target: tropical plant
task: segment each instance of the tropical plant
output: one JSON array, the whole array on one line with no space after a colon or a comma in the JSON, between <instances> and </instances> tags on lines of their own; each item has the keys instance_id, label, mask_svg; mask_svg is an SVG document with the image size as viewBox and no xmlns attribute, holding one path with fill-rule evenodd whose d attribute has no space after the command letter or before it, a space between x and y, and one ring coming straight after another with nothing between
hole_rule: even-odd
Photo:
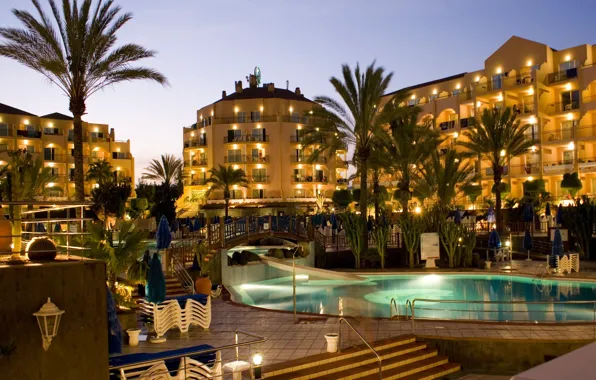
<instances>
[{"instance_id":1,"label":"tropical plant","mask_svg":"<svg viewBox=\"0 0 596 380\"><path fill-rule=\"evenodd\" d=\"M353 199L351 191L346 189L338 189L340 190L335 190L332 195L332 200L334 204L342 209L347 207L352 203Z\"/></svg>"},{"instance_id":2,"label":"tropical plant","mask_svg":"<svg viewBox=\"0 0 596 380\"><path fill-rule=\"evenodd\" d=\"M133 16L129 13L120 14L121 8L110 1L98 1L94 10L92 6L92 0L77 1L63 0L60 8L53 0L49 0L53 21L42 8L38 0L31 0L38 14L37 17L24 10L13 10L14 16L24 25L23 29L7 27L0 28L0 36L6 40L0 43L0 56L11 58L40 73L59 88L69 98L69 110L73 113L75 177L75 193L77 200L84 200L83 141L82 117L86 112L86 102L89 97L99 90L117 83L141 79L155 81L163 85L167 84L166 78L155 70L143 67L133 67L134 63L142 59L154 57L155 52L131 43L116 47L117 33Z\"/></svg>"},{"instance_id":3,"label":"tropical plant","mask_svg":"<svg viewBox=\"0 0 596 380\"><path fill-rule=\"evenodd\" d=\"M354 147L354 162L360 173L360 188L364 191L360 193L359 205L361 222L366 225L366 220L368 201L368 167L373 145L376 137L385 134L384 129L389 113L378 108L382 102L391 80L392 74L386 74L383 68L377 67L372 63L363 73L358 64L354 71L347 65L342 65L342 78L331 77L330 82L342 101L338 101L328 96L319 96L314 99L321 107L314 107L311 111L311 126L305 129L302 146L306 147L313 146L314 150L310 158L313 162L320 154L334 155L339 150L345 150L348 144ZM359 255L363 254L367 251L368 245L366 231L362 230L360 239L363 243Z\"/></svg>"},{"instance_id":4,"label":"tropical plant","mask_svg":"<svg viewBox=\"0 0 596 380\"><path fill-rule=\"evenodd\" d=\"M469 198L471 203L476 203L477 198L482 195L482 186L478 184L470 183L462 186L462 190L463 194Z\"/></svg>"},{"instance_id":5,"label":"tropical plant","mask_svg":"<svg viewBox=\"0 0 596 380\"><path fill-rule=\"evenodd\" d=\"M232 167L227 167L220 164L218 168L213 168L209 170L210 178L205 182L211 185L206 195L209 196L215 191L222 191L225 202L225 218L228 218L229 202L231 195L231 189L235 186L248 187L248 182L244 170L240 169L235 169Z\"/></svg>"},{"instance_id":6,"label":"tropical plant","mask_svg":"<svg viewBox=\"0 0 596 380\"><path fill-rule=\"evenodd\" d=\"M318 213L323 213L324 211L324 207L326 198L323 192L319 190L316 191L315 203L317 207Z\"/></svg>"},{"instance_id":7,"label":"tropical plant","mask_svg":"<svg viewBox=\"0 0 596 380\"><path fill-rule=\"evenodd\" d=\"M381 267L383 270L385 267L385 262L387 254L387 245L389 237L390 230L389 225L384 219L377 219L373 227L372 233L374 237L379 257L380 257Z\"/></svg>"},{"instance_id":8,"label":"tropical plant","mask_svg":"<svg viewBox=\"0 0 596 380\"><path fill-rule=\"evenodd\" d=\"M363 257L363 247L365 244L361 237L366 236L366 240L368 240L368 234L366 221L356 214L351 212L347 212L339 216L343 224L344 229L346 233L346 238L351 251L355 258L355 265L356 269L360 268L361 257Z\"/></svg>"},{"instance_id":9,"label":"tropical plant","mask_svg":"<svg viewBox=\"0 0 596 380\"><path fill-rule=\"evenodd\" d=\"M418 254L420 246L420 236L423 230L423 223L421 219L414 215L406 215L402 214L399 223L402 238L408 253L408 263L410 268L414 268L418 261Z\"/></svg>"},{"instance_id":10,"label":"tropical plant","mask_svg":"<svg viewBox=\"0 0 596 380\"><path fill-rule=\"evenodd\" d=\"M132 188L129 181L110 181L99 183L92 189L91 194L93 205L92 207L99 217L103 219L104 227L107 230L110 217L123 218L126 210L125 205L132 192Z\"/></svg>"},{"instance_id":11,"label":"tropical plant","mask_svg":"<svg viewBox=\"0 0 596 380\"><path fill-rule=\"evenodd\" d=\"M581 181L578 176L577 171L572 173L565 173L561 182L561 188L569 192L571 197L575 197L578 192L583 186Z\"/></svg>"},{"instance_id":12,"label":"tropical plant","mask_svg":"<svg viewBox=\"0 0 596 380\"><path fill-rule=\"evenodd\" d=\"M86 179L88 181L94 181L98 184L102 185L101 184L115 180L114 179L114 173L113 168L110 162L104 159L99 160L91 163L87 172Z\"/></svg>"},{"instance_id":13,"label":"tropical plant","mask_svg":"<svg viewBox=\"0 0 596 380\"><path fill-rule=\"evenodd\" d=\"M0 171L3 177L0 186L2 186L2 193L7 195L8 201L31 201L38 197L44 197L54 191L62 191L60 187L51 185L57 178L49 167L44 167L41 157L33 158L32 154L24 150L17 150L8 152L10 160ZM12 223L13 259L19 259L22 249L22 205L17 205L11 204L9 207L9 213Z\"/></svg>"},{"instance_id":14,"label":"tropical plant","mask_svg":"<svg viewBox=\"0 0 596 380\"><path fill-rule=\"evenodd\" d=\"M459 259L457 256L458 250L458 246L461 242L462 234L462 227L452 222L443 221L440 225L440 231L439 235L441 243L445 250L447 254L449 262L449 268L455 268L459 263Z\"/></svg>"},{"instance_id":15,"label":"tropical plant","mask_svg":"<svg viewBox=\"0 0 596 380\"><path fill-rule=\"evenodd\" d=\"M438 132L432 129L430 122L418 123L419 110L415 110L390 120L390 138L386 140L386 150L391 163L391 168L394 172L397 178L397 189L394 194L394 198L401 204L404 214L407 218L409 210L409 200L411 199L414 186L416 180L420 174L421 167L427 160L433 152L436 152L437 148L442 141ZM396 107L395 105L389 104L385 107Z\"/></svg>"},{"instance_id":16,"label":"tropical plant","mask_svg":"<svg viewBox=\"0 0 596 380\"><path fill-rule=\"evenodd\" d=\"M472 229L467 229L463 228L461 236L462 240L459 246L460 252L459 254L461 258L461 265L466 268L471 267L473 260L473 251L476 246L476 232Z\"/></svg>"},{"instance_id":17,"label":"tropical plant","mask_svg":"<svg viewBox=\"0 0 596 380\"><path fill-rule=\"evenodd\" d=\"M473 119L474 128L470 128L463 133L464 138L457 143L490 163L493 173L493 180L495 185L496 207L496 223L499 231L502 227L501 183L505 166L510 159L525 154L533 145L537 144L538 140L530 139L526 133L531 127L530 123L523 126L510 107L502 109L485 109L478 120Z\"/></svg>"},{"instance_id":18,"label":"tropical plant","mask_svg":"<svg viewBox=\"0 0 596 380\"><path fill-rule=\"evenodd\" d=\"M149 204L147 199L145 198L133 198L131 199L130 200L130 207L128 211L129 215L130 213L131 218L135 219L143 214L148 208Z\"/></svg>"},{"instance_id":19,"label":"tropical plant","mask_svg":"<svg viewBox=\"0 0 596 380\"><path fill-rule=\"evenodd\" d=\"M105 261L106 265L108 286L112 292L116 292L116 287L117 275L121 273L130 273L132 277L133 272L143 274L145 271L138 271L137 262L140 258L140 254L144 248L147 233L141 229L135 228L133 221L123 221L119 226L119 230L116 236L116 241L112 244L114 235L112 230L104 229L103 225L99 223L90 224L88 229L89 233L89 237L86 241L85 246L90 249L83 252L87 255L92 258Z\"/></svg>"},{"instance_id":20,"label":"tropical plant","mask_svg":"<svg viewBox=\"0 0 596 380\"><path fill-rule=\"evenodd\" d=\"M577 245L581 258L589 258L590 254L593 228L596 221L596 203L585 195L580 199L576 200L573 206L558 208L563 210L563 225L568 228L571 235L578 244Z\"/></svg>"},{"instance_id":21,"label":"tropical plant","mask_svg":"<svg viewBox=\"0 0 596 380\"><path fill-rule=\"evenodd\" d=\"M432 152L430 158L420 171L420 177L414 191L414 195L419 199L429 201L435 203L444 210L448 209L458 195L462 193L464 188L471 185L476 179L474 176L474 167L466 160L464 155L453 150L448 150L444 155L440 155L438 151Z\"/></svg>"},{"instance_id":22,"label":"tropical plant","mask_svg":"<svg viewBox=\"0 0 596 380\"><path fill-rule=\"evenodd\" d=\"M182 175L183 167L183 162L180 158L176 158L174 155L166 154L161 156L161 160L153 159L145 170L145 171L140 179L160 183L168 187L178 182Z\"/></svg>"}]
</instances>

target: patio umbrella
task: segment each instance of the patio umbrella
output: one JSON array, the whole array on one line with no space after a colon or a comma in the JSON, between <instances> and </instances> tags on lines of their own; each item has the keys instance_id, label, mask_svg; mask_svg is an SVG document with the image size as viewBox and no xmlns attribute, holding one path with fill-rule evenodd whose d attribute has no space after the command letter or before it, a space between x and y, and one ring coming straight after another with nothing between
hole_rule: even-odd
<instances>
[{"instance_id":1,"label":"patio umbrella","mask_svg":"<svg viewBox=\"0 0 596 380\"><path fill-rule=\"evenodd\" d=\"M162 216L159 225L157 229L156 236L157 250L165 249L169 248L170 244L172 240L172 237L167 219L163 214Z\"/></svg>"},{"instance_id":2,"label":"patio umbrella","mask_svg":"<svg viewBox=\"0 0 596 380\"><path fill-rule=\"evenodd\" d=\"M495 228L493 229L490 234L489 236L488 243L489 248L492 248L494 253L496 254L496 249L501 247L501 243L499 235ZM487 262L488 260L488 250L487 252Z\"/></svg>"},{"instance_id":3,"label":"patio umbrella","mask_svg":"<svg viewBox=\"0 0 596 380\"><path fill-rule=\"evenodd\" d=\"M524 207L523 216L523 217L524 222L533 222L534 218L534 212L533 207L531 203L526 203Z\"/></svg>"},{"instance_id":4,"label":"patio umbrella","mask_svg":"<svg viewBox=\"0 0 596 380\"><path fill-rule=\"evenodd\" d=\"M157 304L163 302L166 296L166 286L164 274L162 269L162 265L157 251L153 256L150 264L149 271L146 288L146 301Z\"/></svg>"},{"instance_id":5,"label":"patio umbrella","mask_svg":"<svg viewBox=\"0 0 596 380\"><path fill-rule=\"evenodd\" d=\"M562 204L559 204L558 208L557 206L556 223L557 227L562 225L563 223L563 218L562 213L563 215L563 208Z\"/></svg>"},{"instance_id":6,"label":"patio umbrella","mask_svg":"<svg viewBox=\"0 0 596 380\"><path fill-rule=\"evenodd\" d=\"M62 226L58 223L56 223L54 228L54 232L56 233L60 233L62 232L61 227Z\"/></svg>"},{"instance_id":7,"label":"patio umbrella","mask_svg":"<svg viewBox=\"0 0 596 380\"><path fill-rule=\"evenodd\" d=\"M550 204L548 201L546 204L545 216L550 217L551 215L551 211Z\"/></svg>"},{"instance_id":8,"label":"patio umbrella","mask_svg":"<svg viewBox=\"0 0 596 380\"><path fill-rule=\"evenodd\" d=\"M185 225L188 226L191 224L191 220L190 217L187 217L185 221Z\"/></svg>"},{"instance_id":9,"label":"patio umbrella","mask_svg":"<svg viewBox=\"0 0 596 380\"><path fill-rule=\"evenodd\" d=\"M201 228L201 224L199 218L196 218L194 223L194 227L195 231L199 232Z\"/></svg>"},{"instance_id":10,"label":"patio umbrella","mask_svg":"<svg viewBox=\"0 0 596 380\"><path fill-rule=\"evenodd\" d=\"M324 214L320 214L320 224L324 227L326 227L326 218Z\"/></svg>"},{"instance_id":11,"label":"patio umbrella","mask_svg":"<svg viewBox=\"0 0 596 380\"><path fill-rule=\"evenodd\" d=\"M524 238L522 242L523 248L528 251L528 256L527 261L531 261L530 254L531 249L533 248L533 244L531 235L529 230L526 230L525 233Z\"/></svg>"},{"instance_id":12,"label":"patio umbrella","mask_svg":"<svg viewBox=\"0 0 596 380\"><path fill-rule=\"evenodd\" d=\"M191 233L195 231L195 230L194 226L192 222L191 221L188 225L188 229L190 233L191 231Z\"/></svg>"},{"instance_id":13,"label":"patio umbrella","mask_svg":"<svg viewBox=\"0 0 596 380\"><path fill-rule=\"evenodd\" d=\"M45 226L42 224L44 223L38 222L35 227L35 232L46 232Z\"/></svg>"},{"instance_id":14,"label":"patio umbrella","mask_svg":"<svg viewBox=\"0 0 596 380\"><path fill-rule=\"evenodd\" d=\"M563 256L563 244L561 234L559 228L556 228L555 232L554 233L554 237L552 245L552 256Z\"/></svg>"},{"instance_id":15,"label":"patio umbrella","mask_svg":"<svg viewBox=\"0 0 596 380\"><path fill-rule=\"evenodd\" d=\"M496 221L496 219L493 207L491 205L488 210L487 221L490 223L495 223Z\"/></svg>"},{"instance_id":16,"label":"patio umbrella","mask_svg":"<svg viewBox=\"0 0 596 380\"><path fill-rule=\"evenodd\" d=\"M177 232L179 228L179 223L177 219L174 219L171 224L171 231L173 232Z\"/></svg>"},{"instance_id":17,"label":"patio umbrella","mask_svg":"<svg viewBox=\"0 0 596 380\"><path fill-rule=\"evenodd\" d=\"M461 224L461 214L459 209L458 207L455 211L454 218L454 223L457 224Z\"/></svg>"},{"instance_id":18,"label":"patio umbrella","mask_svg":"<svg viewBox=\"0 0 596 380\"><path fill-rule=\"evenodd\" d=\"M337 223L337 219L335 214L331 214L330 221L331 219L332 228L333 230L337 230L338 226Z\"/></svg>"},{"instance_id":19,"label":"patio umbrella","mask_svg":"<svg viewBox=\"0 0 596 380\"><path fill-rule=\"evenodd\" d=\"M117 315L115 301L110 290L106 286L107 300L108 326L108 348L109 354L121 353L122 349L122 328Z\"/></svg>"}]
</instances>

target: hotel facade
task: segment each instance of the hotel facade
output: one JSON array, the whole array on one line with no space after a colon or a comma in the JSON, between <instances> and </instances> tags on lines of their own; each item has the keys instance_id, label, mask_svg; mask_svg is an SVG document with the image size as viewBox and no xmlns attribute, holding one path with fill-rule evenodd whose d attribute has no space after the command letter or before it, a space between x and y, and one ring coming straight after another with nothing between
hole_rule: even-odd
<instances>
[{"instance_id":1,"label":"hotel facade","mask_svg":"<svg viewBox=\"0 0 596 380\"><path fill-rule=\"evenodd\" d=\"M49 198L59 198L66 199L74 197L74 154L73 131L73 117L57 113L40 116L0 103L0 165L5 165L9 160L7 152L18 149L24 149L37 156L41 156L45 167L49 167L57 178L57 182L51 185L62 187L63 193L49 194ZM86 175L90 163L103 159L110 162L114 171L114 176L120 179L130 179L134 190L134 160L130 151L130 140L122 141L116 140L114 129L105 124L83 122L83 141L84 171ZM85 181L85 195L89 196L94 182Z\"/></svg>"},{"instance_id":2,"label":"hotel facade","mask_svg":"<svg viewBox=\"0 0 596 380\"><path fill-rule=\"evenodd\" d=\"M471 119L481 114L484 109L511 107L523 124L530 124L531 128L527 132L527 138L541 141L525 154L508 160L505 168L503 181L509 184L512 190L508 197L519 198L523 196L523 183L528 180L543 179L548 192L554 200L563 199L566 194L560 185L564 173L578 172L583 185L582 194L596 195L596 64L596 46L584 45L557 50L543 44L514 36L484 61L484 65L480 70L463 73L402 89L411 95L402 106L417 106L421 108L420 121L429 123L441 133L445 140L439 149L462 149L454 144L465 138L463 134L469 128ZM475 159L473 165L483 187L483 198L492 197L492 169L488 162ZM384 185L395 190L396 182L391 178L385 178ZM389 101L394 93L389 93L384 101ZM459 199L458 203L466 203L471 207L468 201Z\"/></svg>"},{"instance_id":3,"label":"hotel facade","mask_svg":"<svg viewBox=\"0 0 596 380\"><path fill-rule=\"evenodd\" d=\"M196 214L198 205L202 204L201 209L223 209L223 194L217 192L206 199L204 194L208 189L209 170L222 165L244 170L249 183L248 188L236 187L232 190L230 214L256 213L255 208L265 208L264 212L286 211L293 212L297 209L306 209L314 207L318 193L328 199L336 188L348 187L346 153L345 150L330 158L320 157L314 162L307 162L313 147L302 147L302 130L309 124L308 116L315 103L305 97L297 87L294 91L274 87L273 83L259 85L257 76L251 74L247 88L243 88L242 81L235 82L235 92L229 95L223 90L221 99L198 110L196 122L189 127L183 128L183 147L185 187L181 209L189 215Z\"/></svg>"}]
</instances>

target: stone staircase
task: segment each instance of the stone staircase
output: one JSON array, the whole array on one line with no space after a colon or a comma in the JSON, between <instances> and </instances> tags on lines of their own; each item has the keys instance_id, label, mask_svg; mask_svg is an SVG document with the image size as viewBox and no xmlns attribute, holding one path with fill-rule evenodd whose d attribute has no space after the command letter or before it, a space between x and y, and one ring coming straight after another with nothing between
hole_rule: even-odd
<instances>
[{"instance_id":1,"label":"stone staircase","mask_svg":"<svg viewBox=\"0 0 596 380\"><path fill-rule=\"evenodd\" d=\"M353 379L379 380L377 357L365 346L361 345L348 348L339 353L324 353L262 367L264 378L268 380L295 380L318 379L322 380ZM376 342L372 345L381 357L382 361L382 379L387 380L395 379L414 380L423 380L440 379L461 369L460 364L450 363L446 356L439 355L437 349L429 348L424 342L417 342L414 335L404 335Z\"/></svg>"},{"instance_id":2,"label":"stone staircase","mask_svg":"<svg viewBox=\"0 0 596 380\"><path fill-rule=\"evenodd\" d=\"M186 295L189 294L176 277L170 276L165 276L166 288L166 297L172 297ZM140 297L136 288L136 286L132 293L133 300L138 300L143 297Z\"/></svg>"}]
</instances>

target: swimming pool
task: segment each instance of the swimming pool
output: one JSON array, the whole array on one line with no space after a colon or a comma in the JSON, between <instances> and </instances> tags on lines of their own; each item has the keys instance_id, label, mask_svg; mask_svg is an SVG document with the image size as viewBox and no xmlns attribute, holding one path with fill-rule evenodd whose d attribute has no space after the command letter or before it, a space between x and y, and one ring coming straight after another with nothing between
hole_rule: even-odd
<instances>
[{"instance_id":1,"label":"swimming pool","mask_svg":"<svg viewBox=\"0 0 596 380\"><path fill-rule=\"evenodd\" d=\"M430 274L410 275L363 275L363 281L311 279L304 275L297 275L297 311L310 313L389 318L391 298L395 298L400 316L406 313L406 301L416 299L484 301L516 301L516 304L506 303L495 304L483 303L432 303L420 301L415 302L415 318L453 319L459 320L563 322L594 320L595 312L593 304L557 304L552 301L596 301L596 282L567 281L563 280L534 280L528 277L508 275ZM232 286L230 290L234 301L268 309L293 311L292 292L292 276L274 279ZM527 302L547 302L543 304L528 304Z\"/></svg>"}]
</instances>

